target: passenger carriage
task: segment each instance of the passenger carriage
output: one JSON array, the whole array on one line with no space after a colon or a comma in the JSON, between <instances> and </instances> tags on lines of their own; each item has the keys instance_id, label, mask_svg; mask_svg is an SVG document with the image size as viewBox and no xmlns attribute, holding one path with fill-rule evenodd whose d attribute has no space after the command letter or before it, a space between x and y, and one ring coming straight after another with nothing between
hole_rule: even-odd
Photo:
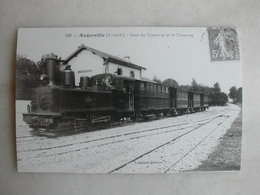
<instances>
[{"instance_id":1,"label":"passenger carriage","mask_svg":"<svg viewBox=\"0 0 260 195\"><path fill-rule=\"evenodd\" d=\"M136 116L140 116L147 117L150 115L154 114L158 116L162 113L166 116L168 112L169 114L170 108L170 95L169 88L165 86L156 83L150 80L146 80L142 79L144 80L136 80L135 83L135 88L134 92L135 100L135 112Z\"/></svg>"}]
</instances>

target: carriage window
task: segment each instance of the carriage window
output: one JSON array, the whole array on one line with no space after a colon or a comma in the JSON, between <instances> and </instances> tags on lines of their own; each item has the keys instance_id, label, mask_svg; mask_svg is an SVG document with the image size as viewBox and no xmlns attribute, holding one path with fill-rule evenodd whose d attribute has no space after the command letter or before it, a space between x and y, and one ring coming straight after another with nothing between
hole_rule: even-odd
<instances>
[{"instance_id":1,"label":"carriage window","mask_svg":"<svg viewBox=\"0 0 260 195\"><path fill-rule=\"evenodd\" d=\"M145 84L143 83L142 82L140 86L142 91L145 91Z\"/></svg>"},{"instance_id":2,"label":"carriage window","mask_svg":"<svg viewBox=\"0 0 260 195\"><path fill-rule=\"evenodd\" d=\"M178 94L180 99L184 99L184 93L183 92L179 92Z\"/></svg>"},{"instance_id":3,"label":"carriage window","mask_svg":"<svg viewBox=\"0 0 260 195\"><path fill-rule=\"evenodd\" d=\"M147 84L147 90L150 95L151 92L151 85L149 84Z\"/></svg>"},{"instance_id":4,"label":"carriage window","mask_svg":"<svg viewBox=\"0 0 260 195\"><path fill-rule=\"evenodd\" d=\"M122 69L120 68L117 69L117 74L120 75L122 75Z\"/></svg>"},{"instance_id":5,"label":"carriage window","mask_svg":"<svg viewBox=\"0 0 260 195\"><path fill-rule=\"evenodd\" d=\"M168 95L168 87L166 87L166 92Z\"/></svg>"}]
</instances>

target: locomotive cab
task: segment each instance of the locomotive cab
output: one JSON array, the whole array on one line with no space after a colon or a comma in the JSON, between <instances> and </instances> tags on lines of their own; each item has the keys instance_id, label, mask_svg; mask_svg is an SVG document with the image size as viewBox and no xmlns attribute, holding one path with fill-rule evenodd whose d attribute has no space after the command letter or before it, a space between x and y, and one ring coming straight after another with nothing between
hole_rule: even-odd
<instances>
[{"instance_id":1,"label":"locomotive cab","mask_svg":"<svg viewBox=\"0 0 260 195\"><path fill-rule=\"evenodd\" d=\"M96 75L92 77L91 76L92 86L97 88L99 90L107 90L111 91L112 95L112 100L113 112L115 112L118 117L127 117L131 115L134 111L134 84L135 80L132 78L121 76L109 74L99 74L101 75Z\"/></svg>"}]
</instances>

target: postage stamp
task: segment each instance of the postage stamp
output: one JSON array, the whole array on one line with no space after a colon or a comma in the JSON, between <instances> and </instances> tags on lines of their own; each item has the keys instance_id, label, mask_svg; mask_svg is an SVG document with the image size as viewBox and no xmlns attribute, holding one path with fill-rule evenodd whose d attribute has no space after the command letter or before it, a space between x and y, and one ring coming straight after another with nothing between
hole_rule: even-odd
<instances>
[{"instance_id":1,"label":"postage stamp","mask_svg":"<svg viewBox=\"0 0 260 195\"><path fill-rule=\"evenodd\" d=\"M239 50L239 44L236 30L232 28L226 27L210 27L207 29L209 40L209 44L211 59L211 61L221 61L238 60L240 59Z\"/></svg>"}]
</instances>

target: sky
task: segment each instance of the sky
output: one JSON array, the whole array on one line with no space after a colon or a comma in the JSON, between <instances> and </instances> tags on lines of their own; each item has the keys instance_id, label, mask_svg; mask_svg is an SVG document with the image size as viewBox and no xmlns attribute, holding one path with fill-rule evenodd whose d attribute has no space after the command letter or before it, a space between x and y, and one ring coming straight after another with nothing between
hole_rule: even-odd
<instances>
[{"instance_id":1,"label":"sky","mask_svg":"<svg viewBox=\"0 0 260 195\"><path fill-rule=\"evenodd\" d=\"M131 62L146 68L142 73L143 76L151 79L155 76L163 81L168 78L172 78L182 85L190 84L193 78L200 84L206 85L211 87L217 82L219 83L222 91L229 93L229 89L233 86L242 87L242 65L241 61L218 61L212 62L210 59L210 54L207 29L198 27L165 27L161 28L151 27L140 27L136 28L130 27L116 27L110 28L106 27L100 28L94 27L92 28L23 28L18 30L17 54L28 58L36 62L40 60L43 55L53 52L63 59L64 59L78 48L82 44L118 57L130 56ZM82 69L88 69L83 66Z\"/></svg>"}]
</instances>

